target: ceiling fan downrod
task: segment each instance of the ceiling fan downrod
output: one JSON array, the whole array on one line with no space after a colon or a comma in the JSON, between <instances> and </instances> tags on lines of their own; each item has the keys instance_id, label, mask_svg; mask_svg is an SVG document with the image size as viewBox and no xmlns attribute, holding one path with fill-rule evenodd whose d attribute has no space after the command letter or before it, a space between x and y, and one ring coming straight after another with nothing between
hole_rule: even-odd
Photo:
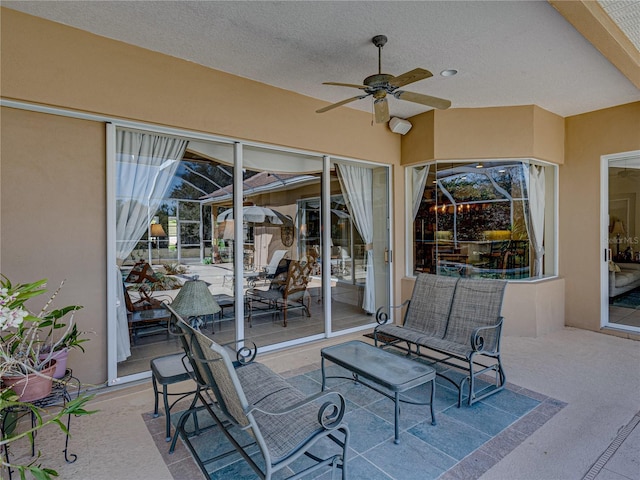
<instances>
[{"instance_id":1,"label":"ceiling fan downrod","mask_svg":"<svg viewBox=\"0 0 640 480\"><path fill-rule=\"evenodd\" d=\"M378 48L379 58L379 63L378 61L379 67L379 74L382 74L381 67L381 55L382 49L387 42L387 37L384 35L377 35L372 38L372 43Z\"/></svg>"}]
</instances>

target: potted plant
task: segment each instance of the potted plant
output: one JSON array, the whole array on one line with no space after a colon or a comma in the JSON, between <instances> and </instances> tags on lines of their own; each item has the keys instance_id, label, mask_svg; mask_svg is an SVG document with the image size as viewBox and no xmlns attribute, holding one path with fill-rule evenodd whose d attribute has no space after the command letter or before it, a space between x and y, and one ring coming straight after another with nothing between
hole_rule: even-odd
<instances>
[{"instance_id":1,"label":"potted plant","mask_svg":"<svg viewBox=\"0 0 640 480\"><path fill-rule=\"evenodd\" d=\"M53 378L59 379L65 376L69 351L73 348L77 348L84 352L82 344L89 340L81 336L86 332L80 332L76 324L73 319L73 313L83 307L75 305L64 307L63 309L51 311L48 315L48 319L42 322L40 326L41 330L48 329L47 334L40 349L40 360L45 360L49 359L56 360L56 369L53 375ZM67 314L71 314L68 323L61 322ZM56 331L63 330L62 335L56 335Z\"/></svg>"},{"instance_id":2,"label":"potted plant","mask_svg":"<svg viewBox=\"0 0 640 480\"><path fill-rule=\"evenodd\" d=\"M88 415L95 412L85 410L85 405L93 396L82 395L65 403L62 409L44 419L44 410L32 402L51 393L52 375L57 363L54 357L56 352L75 347L84 350L80 343L85 342L73 321L73 314L80 306L68 306L60 309L50 310L52 303L62 287L64 281L37 314L31 313L25 303L30 299L46 292L46 279L31 283L14 285L2 274L0 282L0 431L0 451L6 449L14 441L26 436L33 442L36 431L50 424L57 424L63 432L68 433L61 419L68 415ZM18 472L21 478L25 478L25 473L29 471L34 478L48 480L59 475L55 471L32 462L27 465L10 464L6 452L0 456L0 470L11 469ZM18 432L16 414L22 411L31 411L32 424L27 430ZM34 394L28 390L42 379L47 386ZM70 314L69 322L61 320Z\"/></svg>"},{"instance_id":3,"label":"potted plant","mask_svg":"<svg viewBox=\"0 0 640 480\"><path fill-rule=\"evenodd\" d=\"M0 366L0 376L3 386L12 388L19 396L20 401L32 401L46 396L51 392L52 378L56 369L56 352L64 349L67 344L75 346L82 342L73 319L73 312L82 307L76 306L68 306L60 309L50 310L53 301L58 294L64 282L57 289L37 315L30 312L25 304L30 299L46 292L46 279L31 283L14 285L3 275L0 284ZM66 330L57 340L54 332L59 329ZM60 320L70 313L71 317L68 325Z\"/></svg>"}]
</instances>

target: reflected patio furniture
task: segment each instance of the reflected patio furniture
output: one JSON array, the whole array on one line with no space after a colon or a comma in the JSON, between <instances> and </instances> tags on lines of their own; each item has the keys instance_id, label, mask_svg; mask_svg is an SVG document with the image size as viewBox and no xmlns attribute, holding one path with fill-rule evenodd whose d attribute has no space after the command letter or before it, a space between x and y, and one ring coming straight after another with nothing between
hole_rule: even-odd
<instances>
[{"instance_id":1,"label":"reflected patio furniture","mask_svg":"<svg viewBox=\"0 0 640 480\"><path fill-rule=\"evenodd\" d=\"M126 284L123 283L124 296L130 337L132 345L135 345L140 332L145 329L147 334L151 334L166 333L166 325L170 318L170 314L165 308L161 300L150 296L144 289L140 288L138 290L141 295L139 300L133 301L130 296Z\"/></svg>"},{"instance_id":2,"label":"reflected patio furniture","mask_svg":"<svg viewBox=\"0 0 640 480\"><path fill-rule=\"evenodd\" d=\"M505 276L509 278L519 277L520 278L528 274L529 256L529 240L511 240L505 253L503 267L505 270Z\"/></svg>"},{"instance_id":3,"label":"reflected patio furniture","mask_svg":"<svg viewBox=\"0 0 640 480\"><path fill-rule=\"evenodd\" d=\"M276 271L280 262L288 252L288 250L276 250L273 254L271 260L267 266L263 267L263 271L261 277L268 279L272 278L276 275Z\"/></svg>"},{"instance_id":4,"label":"reflected patio furniture","mask_svg":"<svg viewBox=\"0 0 640 480\"><path fill-rule=\"evenodd\" d=\"M500 270L504 268L504 263L505 255L507 252L510 240L493 240L490 244L490 252L480 255L486 263L486 268L493 270Z\"/></svg>"},{"instance_id":5,"label":"reflected patio furniture","mask_svg":"<svg viewBox=\"0 0 640 480\"><path fill-rule=\"evenodd\" d=\"M254 288L247 292L249 311L248 320L250 328L252 324L252 317L258 313L269 313L276 315L283 314L283 326L287 327L287 314L290 309L301 308L306 316L310 318L309 304L309 296L307 289L314 263L306 258L298 261L281 260L279 268L284 261L289 261L286 273L277 273L266 290Z\"/></svg>"},{"instance_id":6,"label":"reflected patio furniture","mask_svg":"<svg viewBox=\"0 0 640 480\"><path fill-rule=\"evenodd\" d=\"M348 251L345 247L337 246L332 247L331 264L331 274L343 276L349 273L348 263L349 264L351 260Z\"/></svg>"}]
</instances>

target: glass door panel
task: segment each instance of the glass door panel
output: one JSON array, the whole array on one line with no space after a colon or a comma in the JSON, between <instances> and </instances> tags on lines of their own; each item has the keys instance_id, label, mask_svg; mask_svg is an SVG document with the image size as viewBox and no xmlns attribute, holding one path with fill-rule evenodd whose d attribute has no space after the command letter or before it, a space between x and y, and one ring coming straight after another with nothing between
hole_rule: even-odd
<instances>
[{"instance_id":1,"label":"glass door panel","mask_svg":"<svg viewBox=\"0 0 640 480\"><path fill-rule=\"evenodd\" d=\"M329 261L331 268L331 305L332 331L337 331L360 327L369 324L374 320L372 316L378 307L389 303L390 265L389 260L389 211L388 168L371 166L353 162L335 162L331 169L331 257Z\"/></svg>"},{"instance_id":2,"label":"glass door panel","mask_svg":"<svg viewBox=\"0 0 640 480\"><path fill-rule=\"evenodd\" d=\"M218 341L224 342L224 338L235 339L235 323L233 289L233 241L212 228L212 207L203 205L203 198L223 198L230 203L233 193L233 146L229 144L193 141L122 129L118 131L119 142L116 151L116 179L117 255L126 297L121 306L129 305L123 313L126 323L118 326L127 333L118 335L118 351L117 376L122 377L140 374L149 370L149 362L151 358L182 351L177 338L167 335L165 310L138 303L147 295L154 302L172 301L185 281L195 277L206 282L210 291L222 308L221 312L203 317L202 332L211 336L215 333ZM140 267L140 261L147 262L151 280L136 282L130 273ZM160 143L175 144L176 148L157 153L145 150L145 144ZM165 154L170 150L175 153L169 158Z\"/></svg>"},{"instance_id":3,"label":"glass door panel","mask_svg":"<svg viewBox=\"0 0 640 480\"><path fill-rule=\"evenodd\" d=\"M308 212L309 217L300 216L299 207L305 198L319 198L322 178L322 157L312 156L245 145L243 149L243 199L242 216L233 213L233 218L243 224L242 252L243 258L243 286L245 306L244 338L262 347L324 334L324 309L322 301L321 270L319 266L320 239L319 208Z\"/></svg>"},{"instance_id":4,"label":"glass door panel","mask_svg":"<svg viewBox=\"0 0 640 480\"><path fill-rule=\"evenodd\" d=\"M640 331L640 245L638 228L640 227L640 154L616 155L616 159L610 159L608 165L608 240L610 253L612 260L608 266L608 324L613 327L636 331Z\"/></svg>"}]
</instances>

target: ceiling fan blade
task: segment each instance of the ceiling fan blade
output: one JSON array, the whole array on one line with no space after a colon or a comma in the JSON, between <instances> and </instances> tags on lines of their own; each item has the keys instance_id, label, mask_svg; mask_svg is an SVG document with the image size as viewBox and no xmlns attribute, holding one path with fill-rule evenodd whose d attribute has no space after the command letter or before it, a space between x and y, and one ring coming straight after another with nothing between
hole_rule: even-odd
<instances>
[{"instance_id":1,"label":"ceiling fan blade","mask_svg":"<svg viewBox=\"0 0 640 480\"><path fill-rule=\"evenodd\" d=\"M384 123L388 122L390 118L389 113L388 103L386 98L379 98L374 101L375 123Z\"/></svg>"},{"instance_id":2,"label":"ceiling fan blade","mask_svg":"<svg viewBox=\"0 0 640 480\"><path fill-rule=\"evenodd\" d=\"M451 101L444 99L423 94L416 93L412 92L402 91L397 91L393 93L394 97L403 100L421 104L439 109L448 109L451 105Z\"/></svg>"},{"instance_id":3,"label":"ceiling fan blade","mask_svg":"<svg viewBox=\"0 0 640 480\"><path fill-rule=\"evenodd\" d=\"M323 113L330 110L346 104L357 100L362 99L368 96L368 94L364 95L361 95L349 98L345 100L335 103L317 110L316 109L316 113Z\"/></svg>"},{"instance_id":4,"label":"ceiling fan blade","mask_svg":"<svg viewBox=\"0 0 640 480\"><path fill-rule=\"evenodd\" d=\"M361 85L345 83L337 82L323 82L323 85L327 85L340 86L364 89L369 88L365 85Z\"/></svg>"},{"instance_id":5,"label":"ceiling fan blade","mask_svg":"<svg viewBox=\"0 0 640 480\"><path fill-rule=\"evenodd\" d=\"M392 78L389 82L390 85L394 87L401 87L414 82L428 78L434 76L431 72L425 69L417 68Z\"/></svg>"}]
</instances>

